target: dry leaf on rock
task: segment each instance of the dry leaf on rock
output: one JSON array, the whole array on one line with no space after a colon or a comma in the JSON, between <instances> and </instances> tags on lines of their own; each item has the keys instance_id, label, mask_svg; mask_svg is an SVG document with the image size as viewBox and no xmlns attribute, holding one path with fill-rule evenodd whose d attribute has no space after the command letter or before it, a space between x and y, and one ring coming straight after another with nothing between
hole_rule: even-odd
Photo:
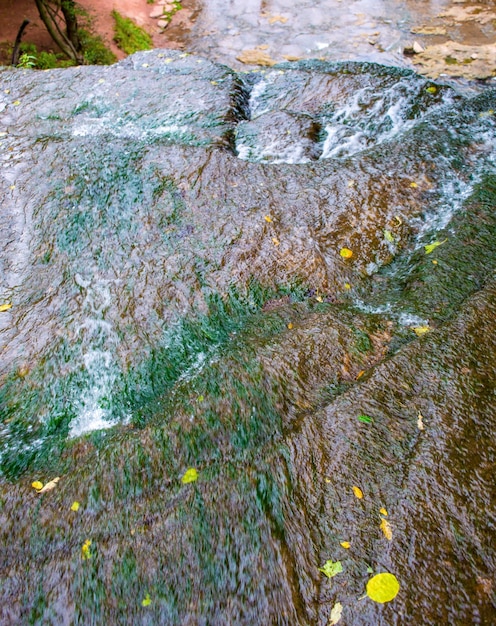
<instances>
[{"instance_id":1,"label":"dry leaf on rock","mask_svg":"<svg viewBox=\"0 0 496 626\"><path fill-rule=\"evenodd\" d=\"M37 490L37 493L44 493L53 490L56 486L60 479L61 478L57 477L47 483L41 488Z\"/></svg>"},{"instance_id":2,"label":"dry leaf on rock","mask_svg":"<svg viewBox=\"0 0 496 626\"><path fill-rule=\"evenodd\" d=\"M387 540L391 541L392 539L392 531L391 527L389 523L386 519L382 519L381 522L380 527L383 533Z\"/></svg>"},{"instance_id":3,"label":"dry leaf on rock","mask_svg":"<svg viewBox=\"0 0 496 626\"><path fill-rule=\"evenodd\" d=\"M353 486L352 489L355 496L359 499L363 499L363 494L362 490L358 487L357 486Z\"/></svg>"},{"instance_id":4,"label":"dry leaf on rock","mask_svg":"<svg viewBox=\"0 0 496 626\"><path fill-rule=\"evenodd\" d=\"M342 616L342 612L343 608L342 604L338 601L334 606L331 612L328 624L328 626L335 626L340 620Z\"/></svg>"},{"instance_id":5,"label":"dry leaf on rock","mask_svg":"<svg viewBox=\"0 0 496 626\"><path fill-rule=\"evenodd\" d=\"M276 65L277 61L273 59L266 53L260 50L254 49L243 50L237 57L236 56L237 60L245 64L257 65L264 66L271 66Z\"/></svg>"}]
</instances>

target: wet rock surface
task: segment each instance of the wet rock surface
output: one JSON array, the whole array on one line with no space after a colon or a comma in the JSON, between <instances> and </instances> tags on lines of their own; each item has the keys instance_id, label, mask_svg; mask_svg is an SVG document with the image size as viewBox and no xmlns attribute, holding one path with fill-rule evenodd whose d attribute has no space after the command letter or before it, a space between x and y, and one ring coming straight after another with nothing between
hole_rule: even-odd
<instances>
[{"instance_id":1,"label":"wet rock surface","mask_svg":"<svg viewBox=\"0 0 496 626\"><path fill-rule=\"evenodd\" d=\"M345 624L491 623L495 613L492 479L494 382L495 249L494 90L472 98L406 71L369 64L302 62L243 76L208 61L169 50L137 54L110 68L82 68L46 73L0 71L1 212L0 295L1 448L2 623L327 624L334 603L341 602ZM394 572L402 586L396 600L383 606L362 598L370 572ZM29 483L61 476L54 491L36 495ZM318 570L327 560L342 561L343 572L329 580ZM382 533L380 508L387 509L393 539ZM182 485L181 477L189 466L198 469L198 481Z\"/></svg>"}]
</instances>

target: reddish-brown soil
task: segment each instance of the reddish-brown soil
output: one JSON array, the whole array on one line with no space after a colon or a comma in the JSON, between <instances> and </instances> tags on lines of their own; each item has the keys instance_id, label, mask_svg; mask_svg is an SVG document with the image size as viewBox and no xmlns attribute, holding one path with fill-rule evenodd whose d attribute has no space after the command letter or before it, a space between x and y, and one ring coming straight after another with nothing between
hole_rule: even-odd
<instances>
[{"instance_id":1,"label":"reddish-brown soil","mask_svg":"<svg viewBox=\"0 0 496 626\"><path fill-rule=\"evenodd\" d=\"M98 33L117 56L122 59L124 55L113 42L114 21L111 14L114 9L123 15L132 19L151 34L155 47L174 48L180 48L184 46L184 41L198 12L197 0L185 0L182 4L184 8L174 16L170 24L164 32L160 33L155 19L148 17L155 4L148 4L146 0L79 0L78 4L89 14L94 32ZM8 64L10 60L10 52L23 19L29 19L30 23L23 36L23 41L35 44L39 50L53 51L57 50L38 14L34 0L1 0L0 5L0 64Z\"/></svg>"}]
</instances>

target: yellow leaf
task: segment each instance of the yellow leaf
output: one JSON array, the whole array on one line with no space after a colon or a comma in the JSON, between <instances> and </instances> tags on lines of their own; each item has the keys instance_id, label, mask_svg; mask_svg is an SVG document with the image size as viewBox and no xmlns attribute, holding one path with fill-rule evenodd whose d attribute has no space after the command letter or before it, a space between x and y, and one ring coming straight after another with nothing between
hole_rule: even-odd
<instances>
[{"instance_id":1,"label":"yellow leaf","mask_svg":"<svg viewBox=\"0 0 496 626\"><path fill-rule=\"evenodd\" d=\"M387 573L382 573L376 575L369 580L366 587L367 596L374 601L380 603L385 603L394 599L398 593L400 588L399 582L393 574Z\"/></svg>"},{"instance_id":2,"label":"yellow leaf","mask_svg":"<svg viewBox=\"0 0 496 626\"><path fill-rule=\"evenodd\" d=\"M342 541L344 542L340 542L340 544L343 548L348 549L352 546L351 545L350 542L346 541Z\"/></svg>"},{"instance_id":3,"label":"yellow leaf","mask_svg":"<svg viewBox=\"0 0 496 626\"><path fill-rule=\"evenodd\" d=\"M151 599L149 593L147 593L141 603L143 607L146 607L150 605L151 603Z\"/></svg>"},{"instance_id":4,"label":"yellow leaf","mask_svg":"<svg viewBox=\"0 0 496 626\"><path fill-rule=\"evenodd\" d=\"M362 371L359 371L356 377L356 380L360 379L365 373L365 370L360 370Z\"/></svg>"},{"instance_id":5,"label":"yellow leaf","mask_svg":"<svg viewBox=\"0 0 496 626\"><path fill-rule=\"evenodd\" d=\"M280 242L279 241L276 237L274 237L273 236L272 241L276 247L277 246L278 246Z\"/></svg>"},{"instance_id":6,"label":"yellow leaf","mask_svg":"<svg viewBox=\"0 0 496 626\"><path fill-rule=\"evenodd\" d=\"M392 531L391 527L389 523L386 519L382 519L381 522L380 527L383 533L387 540L391 541L392 539Z\"/></svg>"},{"instance_id":7,"label":"yellow leaf","mask_svg":"<svg viewBox=\"0 0 496 626\"><path fill-rule=\"evenodd\" d=\"M359 499L363 499L363 494L362 490L358 487L356 486L354 486L352 487L354 495Z\"/></svg>"},{"instance_id":8,"label":"yellow leaf","mask_svg":"<svg viewBox=\"0 0 496 626\"><path fill-rule=\"evenodd\" d=\"M100 79L99 78L98 83L101 84L105 83L105 80L104 79Z\"/></svg>"},{"instance_id":9,"label":"yellow leaf","mask_svg":"<svg viewBox=\"0 0 496 626\"><path fill-rule=\"evenodd\" d=\"M43 487L43 483L39 481L34 481L31 485L34 489L39 490L41 490Z\"/></svg>"},{"instance_id":10,"label":"yellow leaf","mask_svg":"<svg viewBox=\"0 0 496 626\"><path fill-rule=\"evenodd\" d=\"M328 626L334 626L341 620L343 607L341 603L337 602L334 606L331 612L328 624Z\"/></svg>"},{"instance_id":11,"label":"yellow leaf","mask_svg":"<svg viewBox=\"0 0 496 626\"><path fill-rule=\"evenodd\" d=\"M415 182L411 182L410 185L411 188L418 188L418 184Z\"/></svg>"},{"instance_id":12,"label":"yellow leaf","mask_svg":"<svg viewBox=\"0 0 496 626\"><path fill-rule=\"evenodd\" d=\"M15 185L11 185L8 187L10 188L8 189L12 191L15 190Z\"/></svg>"},{"instance_id":13,"label":"yellow leaf","mask_svg":"<svg viewBox=\"0 0 496 626\"><path fill-rule=\"evenodd\" d=\"M194 482L198 479L198 473L196 469L194 468L189 468L184 474L181 479L182 484L186 484Z\"/></svg>"},{"instance_id":14,"label":"yellow leaf","mask_svg":"<svg viewBox=\"0 0 496 626\"><path fill-rule=\"evenodd\" d=\"M293 325L290 321L287 325L287 328L291 330L292 328L293 330Z\"/></svg>"},{"instance_id":15,"label":"yellow leaf","mask_svg":"<svg viewBox=\"0 0 496 626\"><path fill-rule=\"evenodd\" d=\"M10 303L2 303L4 304L0 304L0 312L4 312L7 311L12 308L12 304Z\"/></svg>"},{"instance_id":16,"label":"yellow leaf","mask_svg":"<svg viewBox=\"0 0 496 626\"><path fill-rule=\"evenodd\" d=\"M20 105L20 101L18 100L17 100L13 102L13 105L16 106Z\"/></svg>"},{"instance_id":17,"label":"yellow leaf","mask_svg":"<svg viewBox=\"0 0 496 626\"><path fill-rule=\"evenodd\" d=\"M323 297L319 295L317 295L316 298L317 301L321 303L323 302Z\"/></svg>"},{"instance_id":18,"label":"yellow leaf","mask_svg":"<svg viewBox=\"0 0 496 626\"><path fill-rule=\"evenodd\" d=\"M84 543L81 549L82 559L87 559L91 558L91 553L90 548L91 544L91 540L87 539Z\"/></svg>"},{"instance_id":19,"label":"yellow leaf","mask_svg":"<svg viewBox=\"0 0 496 626\"><path fill-rule=\"evenodd\" d=\"M270 215L265 215L267 216L264 216L265 221L272 224L273 220Z\"/></svg>"},{"instance_id":20,"label":"yellow leaf","mask_svg":"<svg viewBox=\"0 0 496 626\"><path fill-rule=\"evenodd\" d=\"M388 516L388 513L386 509L385 508L381 508L379 512L380 512L381 515Z\"/></svg>"},{"instance_id":21,"label":"yellow leaf","mask_svg":"<svg viewBox=\"0 0 496 626\"><path fill-rule=\"evenodd\" d=\"M443 244L448 240L446 239L442 240L444 241L435 241L432 243L424 246L424 247L426 254L429 254L433 252L436 248Z\"/></svg>"},{"instance_id":22,"label":"yellow leaf","mask_svg":"<svg viewBox=\"0 0 496 626\"><path fill-rule=\"evenodd\" d=\"M412 327L412 329L415 333L417 336L421 336L431 330L430 326L426 325L422 326Z\"/></svg>"},{"instance_id":23,"label":"yellow leaf","mask_svg":"<svg viewBox=\"0 0 496 626\"><path fill-rule=\"evenodd\" d=\"M352 257L353 255L353 251L345 247L341 249L339 253L341 257L347 259Z\"/></svg>"},{"instance_id":24,"label":"yellow leaf","mask_svg":"<svg viewBox=\"0 0 496 626\"><path fill-rule=\"evenodd\" d=\"M384 236L387 241L391 243L394 243L395 241L394 235L390 231L386 229L385 231L384 229Z\"/></svg>"},{"instance_id":25,"label":"yellow leaf","mask_svg":"<svg viewBox=\"0 0 496 626\"><path fill-rule=\"evenodd\" d=\"M61 478L57 477L45 484L42 488L38 489L37 493L44 493L53 490L56 486L60 479Z\"/></svg>"},{"instance_id":26,"label":"yellow leaf","mask_svg":"<svg viewBox=\"0 0 496 626\"><path fill-rule=\"evenodd\" d=\"M350 290L352 287L350 283L345 283L344 286L346 290Z\"/></svg>"},{"instance_id":27,"label":"yellow leaf","mask_svg":"<svg viewBox=\"0 0 496 626\"><path fill-rule=\"evenodd\" d=\"M423 422L423 417L421 413L419 411L417 419L417 426L419 430L424 430L425 428Z\"/></svg>"},{"instance_id":28,"label":"yellow leaf","mask_svg":"<svg viewBox=\"0 0 496 626\"><path fill-rule=\"evenodd\" d=\"M80 503L76 501L74 501L70 508L71 508L72 511L76 512L78 511L80 507Z\"/></svg>"},{"instance_id":29,"label":"yellow leaf","mask_svg":"<svg viewBox=\"0 0 496 626\"><path fill-rule=\"evenodd\" d=\"M432 86L434 85L427 87L426 90L429 93L434 94L438 91L437 90L436 86Z\"/></svg>"},{"instance_id":30,"label":"yellow leaf","mask_svg":"<svg viewBox=\"0 0 496 626\"><path fill-rule=\"evenodd\" d=\"M349 180L347 184L348 188L351 188L355 186L355 181L353 180Z\"/></svg>"}]
</instances>

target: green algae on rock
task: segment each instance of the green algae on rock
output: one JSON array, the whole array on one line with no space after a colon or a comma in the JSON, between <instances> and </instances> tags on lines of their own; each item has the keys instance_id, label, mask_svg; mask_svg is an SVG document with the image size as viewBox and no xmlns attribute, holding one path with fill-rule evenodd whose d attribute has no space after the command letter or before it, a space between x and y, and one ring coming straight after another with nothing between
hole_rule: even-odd
<instances>
[{"instance_id":1,"label":"green algae on rock","mask_svg":"<svg viewBox=\"0 0 496 626\"><path fill-rule=\"evenodd\" d=\"M367 64L303 62L244 76L205 60L166 50L136 54L111 68L80 68L37 74L0 70L1 202L0 301L13 305L0 316L1 436L0 522L2 545L0 621L21 623L314 624L325 622L339 599L349 624L460 623L489 620L493 610L489 581L496 568L490 527L494 368L494 143L496 94L490 89L474 99L405 71ZM393 571L402 585L397 598L383 607L359 600L371 571ZM317 568L330 559L342 562L343 572L325 585ZM30 484L61 476L56 490L37 496ZM378 512L384 506L394 533L390 542L380 532ZM181 478L193 467L199 480L183 486ZM419 339L410 328L425 325L433 330ZM359 483L366 497L357 500L351 488ZM426 256L424 245L447 240ZM359 422L362 415L373 416L373 425ZM341 547L344 535L354 549Z\"/></svg>"}]
</instances>

